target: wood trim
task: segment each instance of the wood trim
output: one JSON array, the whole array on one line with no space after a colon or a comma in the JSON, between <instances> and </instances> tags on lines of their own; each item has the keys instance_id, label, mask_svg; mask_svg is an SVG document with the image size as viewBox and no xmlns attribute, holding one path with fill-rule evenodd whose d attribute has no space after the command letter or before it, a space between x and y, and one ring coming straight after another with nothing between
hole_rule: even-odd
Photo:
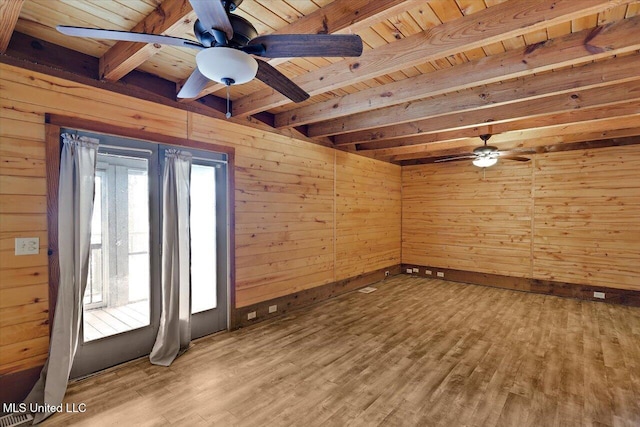
<instances>
[{"instance_id":1,"label":"wood trim","mask_svg":"<svg viewBox=\"0 0 640 427\"><path fill-rule=\"evenodd\" d=\"M384 280L388 270L389 276L401 274L400 265L395 265L376 270L356 276L313 288L300 291L295 293L254 304L238 308L232 311L231 320L231 329L233 330L255 324L287 313L294 310L317 303L371 284ZM278 311L274 313L269 313L268 308L272 305L278 305ZM253 311L256 311L256 318L251 320L247 320L247 314Z\"/></svg>"},{"instance_id":2,"label":"wood trim","mask_svg":"<svg viewBox=\"0 0 640 427\"><path fill-rule=\"evenodd\" d=\"M23 401L37 381L40 375L43 366L37 366L28 369L13 373L0 376L0 403L19 403ZM0 406L0 413L5 414L5 413Z\"/></svg>"},{"instance_id":3,"label":"wood trim","mask_svg":"<svg viewBox=\"0 0 640 427\"><path fill-rule=\"evenodd\" d=\"M138 129L127 128L90 120L53 114L47 114L45 118L46 122L47 156L47 197L50 259L49 264L49 277L50 325L52 325L55 308L59 278L59 271L57 253L57 192L59 177L60 142L59 134L62 127L112 135L170 145L224 153L227 155L228 187L228 195L229 209L228 213L229 231L229 286L228 291L229 309L231 313L235 306L235 208L235 149L231 147L203 142L197 140L174 137Z\"/></svg>"},{"instance_id":4,"label":"wood trim","mask_svg":"<svg viewBox=\"0 0 640 427\"><path fill-rule=\"evenodd\" d=\"M235 310L236 304L236 297L235 286L236 282L235 243L235 230L236 230L235 215L235 151L230 151L227 155L228 191L227 195L228 209L228 226L229 230L228 239L228 278L229 282L227 292L228 303L227 324L227 330L230 330L232 321L231 313Z\"/></svg>"},{"instance_id":5,"label":"wood trim","mask_svg":"<svg viewBox=\"0 0 640 427\"><path fill-rule=\"evenodd\" d=\"M49 289L49 326L51 334L58 293L59 277L60 272L59 267L58 238L58 191L61 148L60 137L60 126L53 124L45 124L45 136L47 191L47 216L48 238L48 267Z\"/></svg>"},{"instance_id":6,"label":"wood trim","mask_svg":"<svg viewBox=\"0 0 640 427\"><path fill-rule=\"evenodd\" d=\"M421 277L430 277L438 279L502 288L520 291L544 294L592 301L605 302L636 307L640 307L640 291L613 288L544 280L529 278L499 275L477 272L411 264L402 264L402 272L407 272L407 269L418 269L418 272L410 273ZM606 296L605 300L592 297L594 292L603 292ZM444 277L437 277L438 272L444 273ZM432 274L426 274L427 269Z\"/></svg>"},{"instance_id":7,"label":"wood trim","mask_svg":"<svg viewBox=\"0 0 640 427\"><path fill-rule=\"evenodd\" d=\"M73 117L54 114L47 114L46 119L47 123L54 124L58 126L99 133L114 135L128 138L137 139L155 142L163 144L219 152L227 154L234 153L235 149L232 147L204 142L196 140L169 136L140 129L122 127L107 123Z\"/></svg>"}]
</instances>

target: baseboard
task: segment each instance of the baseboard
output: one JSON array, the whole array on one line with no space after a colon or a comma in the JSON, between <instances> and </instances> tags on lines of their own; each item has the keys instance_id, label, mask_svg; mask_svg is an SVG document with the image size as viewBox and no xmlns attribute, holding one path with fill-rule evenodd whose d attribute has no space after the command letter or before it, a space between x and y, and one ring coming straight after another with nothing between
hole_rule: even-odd
<instances>
[{"instance_id":1,"label":"baseboard","mask_svg":"<svg viewBox=\"0 0 640 427\"><path fill-rule=\"evenodd\" d=\"M40 375L43 366L36 366L25 370L0 376L0 401L3 405L0 409L0 413L4 414L3 407L5 403L19 403L23 401L37 381Z\"/></svg>"},{"instance_id":2,"label":"baseboard","mask_svg":"<svg viewBox=\"0 0 640 427\"><path fill-rule=\"evenodd\" d=\"M412 264L402 264L402 272L410 272L418 276L435 278L452 281L482 285L543 294L593 301L640 307L640 291L562 282L475 272ZM606 294L604 299L594 297L594 292L600 292ZM438 273L444 274L439 278Z\"/></svg>"},{"instance_id":3,"label":"baseboard","mask_svg":"<svg viewBox=\"0 0 640 427\"><path fill-rule=\"evenodd\" d=\"M297 292L284 296L231 310L230 323L230 329L232 330L251 325L289 312L312 304L332 298L336 296L371 284L382 280L387 277L386 272L389 272L389 276L401 273L400 265L394 265L328 284ZM269 313L269 306L277 305L277 311L273 313ZM248 314L255 311L256 317L250 320L248 318Z\"/></svg>"}]
</instances>

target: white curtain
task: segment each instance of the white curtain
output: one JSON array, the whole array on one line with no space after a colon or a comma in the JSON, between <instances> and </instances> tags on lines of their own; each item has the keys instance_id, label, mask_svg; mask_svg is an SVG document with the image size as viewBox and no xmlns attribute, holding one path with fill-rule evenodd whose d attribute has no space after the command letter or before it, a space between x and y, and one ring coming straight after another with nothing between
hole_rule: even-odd
<instances>
[{"instance_id":1,"label":"white curtain","mask_svg":"<svg viewBox=\"0 0 640 427\"><path fill-rule=\"evenodd\" d=\"M96 163L98 148L98 140L69 134L62 134L63 145L61 156L58 195L58 247L60 271L58 293L49 349L49 355L38 381L25 400L29 404L48 405L53 408L61 403L65 394L69 376L78 343L85 288L87 283ZM34 424L46 419L52 412L35 413Z\"/></svg>"},{"instance_id":2,"label":"white curtain","mask_svg":"<svg viewBox=\"0 0 640 427\"><path fill-rule=\"evenodd\" d=\"M162 229L163 233L162 248L162 309L159 330L150 358L151 363L168 367L177 356L189 347L191 336L190 318L191 314L190 281L190 235L189 224L191 153L174 150L166 150L163 178L163 220Z\"/></svg>"}]
</instances>

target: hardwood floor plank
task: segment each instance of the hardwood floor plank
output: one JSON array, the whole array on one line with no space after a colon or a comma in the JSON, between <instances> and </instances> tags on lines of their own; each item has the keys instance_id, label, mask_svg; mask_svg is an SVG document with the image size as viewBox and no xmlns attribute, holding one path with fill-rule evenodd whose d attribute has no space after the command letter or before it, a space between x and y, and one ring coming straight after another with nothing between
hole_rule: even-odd
<instances>
[{"instance_id":1,"label":"hardwood floor plank","mask_svg":"<svg viewBox=\"0 0 640 427\"><path fill-rule=\"evenodd\" d=\"M56 414L44 425L150 425L405 426L597 426L637 425L640 415L640 308L629 307L402 275L374 284L378 291L368 294L352 292L278 318L229 333L221 333L199 340L169 368L150 365L146 357L70 385L65 402L87 404L86 414Z\"/></svg>"}]
</instances>

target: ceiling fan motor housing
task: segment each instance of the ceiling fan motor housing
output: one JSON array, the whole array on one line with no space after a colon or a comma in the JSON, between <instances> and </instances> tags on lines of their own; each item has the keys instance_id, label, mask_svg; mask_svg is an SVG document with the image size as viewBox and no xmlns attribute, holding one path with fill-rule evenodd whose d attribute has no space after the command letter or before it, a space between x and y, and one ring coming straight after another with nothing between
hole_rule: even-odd
<instances>
[{"instance_id":1,"label":"ceiling fan motor housing","mask_svg":"<svg viewBox=\"0 0 640 427\"><path fill-rule=\"evenodd\" d=\"M485 146L476 147L473 151L474 154L480 156L489 156L493 154L498 152L498 148L494 146L483 145Z\"/></svg>"},{"instance_id":2,"label":"ceiling fan motor housing","mask_svg":"<svg viewBox=\"0 0 640 427\"><path fill-rule=\"evenodd\" d=\"M257 30L255 28L249 21L242 17L231 14L230 13L228 16L233 29L233 38L227 41L227 46L237 48L246 46L250 40L258 36ZM215 46L216 42L215 38L210 29L205 27L199 20L196 20L194 27L194 34L200 43L207 47Z\"/></svg>"}]
</instances>

